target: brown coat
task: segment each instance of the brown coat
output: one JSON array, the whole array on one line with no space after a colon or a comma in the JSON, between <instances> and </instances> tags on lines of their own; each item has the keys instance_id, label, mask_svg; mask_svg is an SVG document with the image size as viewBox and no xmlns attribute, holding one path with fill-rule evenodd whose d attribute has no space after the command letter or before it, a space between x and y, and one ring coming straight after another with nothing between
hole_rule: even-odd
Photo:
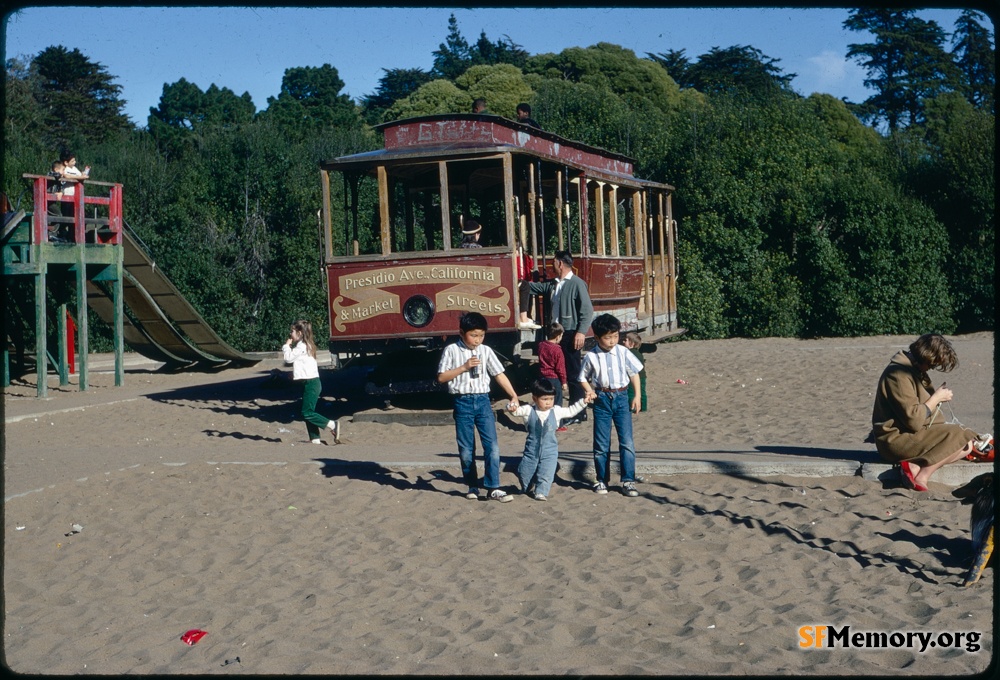
<instances>
[{"instance_id":1,"label":"brown coat","mask_svg":"<svg viewBox=\"0 0 1000 680\"><path fill-rule=\"evenodd\" d=\"M975 432L956 424L947 424L940 408L932 414L924 404L935 391L927 374L914 366L905 352L900 351L891 360L879 380L872 416L873 432L877 449L882 458L889 462L912 461L922 467L939 462L964 447L968 441L977 437Z\"/></svg>"}]
</instances>

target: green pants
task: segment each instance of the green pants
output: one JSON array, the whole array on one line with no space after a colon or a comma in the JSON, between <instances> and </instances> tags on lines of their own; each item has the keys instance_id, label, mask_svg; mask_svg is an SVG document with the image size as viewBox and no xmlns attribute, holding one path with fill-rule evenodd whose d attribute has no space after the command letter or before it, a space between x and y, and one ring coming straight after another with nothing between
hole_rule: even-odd
<instances>
[{"instance_id":1,"label":"green pants","mask_svg":"<svg viewBox=\"0 0 1000 680\"><path fill-rule=\"evenodd\" d=\"M645 370L640 372L640 396L641 404L640 411L643 412L647 411L646 379ZM628 387L628 398L630 405L635 395L634 389L630 383Z\"/></svg>"},{"instance_id":2,"label":"green pants","mask_svg":"<svg viewBox=\"0 0 1000 680\"><path fill-rule=\"evenodd\" d=\"M317 377L303 381L303 394L301 414L305 422L310 439L316 439L320 437L321 429L326 428L330 421L315 411L321 392L321 380Z\"/></svg>"}]
</instances>

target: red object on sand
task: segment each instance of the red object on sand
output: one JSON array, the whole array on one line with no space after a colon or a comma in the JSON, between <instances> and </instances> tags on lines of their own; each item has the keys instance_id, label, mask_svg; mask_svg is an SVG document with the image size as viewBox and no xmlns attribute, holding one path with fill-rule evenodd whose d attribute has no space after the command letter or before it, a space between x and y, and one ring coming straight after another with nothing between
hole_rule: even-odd
<instances>
[{"instance_id":1,"label":"red object on sand","mask_svg":"<svg viewBox=\"0 0 1000 680\"><path fill-rule=\"evenodd\" d=\"M181 636L181 640L189 646L196 644L203 636L207 635L207 631L196 629L190 629Z\"/></svg>"},{"instance_id":2,"label":"red object on sand","mask_svg":"<svg viewBox=\"0 0 1000 680\"><path fill-rule=\"evenodd\" d=\"M677 382L679 384L688 384L687 381L686 381L682 379L677 379L676 383Z\"/></svg>"}]
</instances>

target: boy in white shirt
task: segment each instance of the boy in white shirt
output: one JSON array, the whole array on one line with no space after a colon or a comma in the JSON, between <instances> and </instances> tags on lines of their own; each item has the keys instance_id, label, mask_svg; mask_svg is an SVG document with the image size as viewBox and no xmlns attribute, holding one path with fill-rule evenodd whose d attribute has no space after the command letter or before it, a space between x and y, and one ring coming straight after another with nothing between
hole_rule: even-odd
<instances>
[{"instance_id":1,"label":"boy in white shirt","mask_svg":"<svg viewBox=\"0 0 1000 680\"><path fill-rule=\"evenodd\" d=\"M621 473L622 493L631 498L639 495L635 487L635 455L633 437L632 413L640 410L640 382L639 373L643 367L641 362L626 348L618 344L621 326L620 321L612 314L601 314L594 319L591 326L598 344L585 357L578 379L588 397L594 401L593 449L596 477L594 492L606 495L609 476L610 437L612 422L617 432ZM635 395L630 405L628 398L629 383L633 386Z\"/></svg>"},{"instance_id":2,"label":"boy in white shirt","mask_svg":"<svg viewBox=\"0 0 1000 680\"><path fill-rule=\"evenodd\" d=\"M466 498L478 500L479 477L475 461L475 431L478 430L482 444L485 472L483 480L489 499L507 503L512 497L499 488L500 460L496 431L496 420L489 397L491 375L507 394L513 407L518 407L518 396L505 374L503 366L493 350L484 343L488 322L479 312L468 312L459 319L459 340L445 347L438 368L437 382L448 384L448 392L454 396L453 417L455 421L457 446L464 479L469 488Z\"/></svg>"}]
</instances>

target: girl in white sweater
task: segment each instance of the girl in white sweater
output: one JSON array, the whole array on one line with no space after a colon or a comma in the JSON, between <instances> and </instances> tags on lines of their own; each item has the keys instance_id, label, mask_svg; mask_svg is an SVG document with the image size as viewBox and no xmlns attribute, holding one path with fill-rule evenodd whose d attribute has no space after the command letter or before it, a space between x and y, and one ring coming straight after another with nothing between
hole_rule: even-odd
<instances>
[{"instance_id":1,"label":"girl in white sweater","mask_svg":"<svg viewBox=\"0 0 1000 680\"><path fill-rule=\"evenodd\" d=\"M333 435L335 443L340 444L340 430L339 421L327 419L315 411L319 399L321 388L316 357L317 352L310 321L300 319L291 325L289 337L282 347L285 364L293 365L293 380L303 384L303 394L301 412L306 425L311 442L315 444L321 444L320 428L328 428Z\"/></svg>"}]
</instances>

